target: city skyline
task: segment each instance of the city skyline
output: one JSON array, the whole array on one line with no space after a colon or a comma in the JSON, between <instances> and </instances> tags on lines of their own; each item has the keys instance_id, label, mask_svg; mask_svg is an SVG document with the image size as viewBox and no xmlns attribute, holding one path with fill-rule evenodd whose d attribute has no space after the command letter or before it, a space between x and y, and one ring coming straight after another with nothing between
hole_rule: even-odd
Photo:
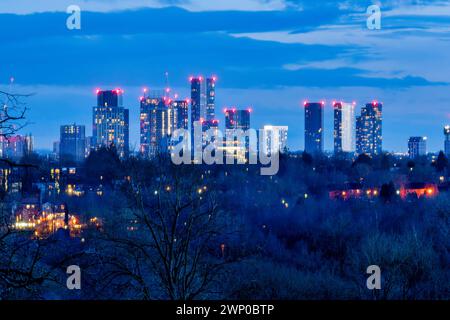
<instances>
[{"instance_id":1,"label":"city skyline","mask_svg":"<svg viewBox=\"0 0 450 320\"><path fill-rule=\"evenodd\" d=\"M190 74L219 75L216 110L232 105L254 107L253 126L290 126L289 143L292 150L303 150L303 116L298 109L300 101L358 101L358 109L372 98L384 102L384 150L407 153L407 141L410 136L428 136L428 150L435 152L442 149L442 127L450 122L448 68L440 64L450 48L445 31L450 23L445 19L450 11L450 5L436 1L428 1L418 5L409 0L400 3L383 2L382 30L367 30L366 2L348 1L344 7L337 1L327 1L319 6L307 1L268 1L251 0L224 4L189 1L147 3L131 0L106 8L97 1L82 2L82 30L69 31L63 23L67 17L65 1L41 1L39 5L0 4L0 26L5 33L2 49L5 65L0 72L0 90L36 94L28 99L30 126L24 130L34 133L37 149L49 149L58 136L59 125L73 122L86 124L90 123L91 89L97 87L108 88L123 87L126 103L130 110L130 122L139 117L139 104L135 102L144 84L164 88L167 82L183 98L191 96L186 81ZM328 129L324 134L324 150L333 150L333 133ZM130 127L131 144L139 146L139 126ZM328 106L324 113L325 128L332 128L332 108ZM142 49L142 42L159 44L159 51ZM148 17L152 17L150 24L142 24ZM424 54L430 58L423 61ZM12 76L15 84L9 83Z\"/></svg>"},{"instance_id":2,"label":"city skyline","mask_svg":"<svg viewBox=\"0 0 450 320\"><path fill-rule=\"evenodd\" d=\"M450 156L450 64L446 63L450 50L450 0L6 0L0 1L1 58L0 77L0 301L73 301L81 307L83 303L140 301L169 318L268 317L299 313L307 301L380 301L441 301L450 299Z\"/></svg>"},{"instance_id":3,"label":"city skyline","mask_svg":"<svg viewBox=\"0 0 450 320\"><path fill-rule=\"evenodd\" d=\"M224 107L222 110L225 114L216 109L215 100L215 96L217 76L213 76L205 78L202 75L197 77L189 77L189 82L191 85L191 97L182 99L180 94L175 92L172 88L167 87L162 89L154 90L150 90L147 86L141 87L141 94L138 98L138 105L140 105L140 110L139 119L134 119L130 118L126 125L128 129L140 123L139 127L141 128L140 135L136 141L131 137L128 138L129 152L138 152L148 154L148 150L145 152L142 151L143 143L147 144L143 139L143 121L142 117L143 113L143 107L146 103L151 104L155 99L160 100L164 107L170 107L177 110L172 116L173 128L164 134L170 134L170 131L179 128L191 128L192 124L190 121L192 118L193 103L192 80L201 79L199 88L201 88L198 97L199 101L198 112L200 116L199 121L203 121L203 130L205 130L208 122L214 123L214 127L221 129L226 129L226 111L229 107ZM336 113L340 106L352 106L351 117L354 119L351 128L345 128L347 139L351 136L351 144L353 144L353 151L357 154L366 153L370 154L373 152L358 152L358 119L361 116L355 116L360 112L362 114L366 108L376 105L383 106L383 102L378 102L376 99L369 103L366 103L361 106L355 101L351 103L347 103L340 101L329 102L325 100L321 100L318 102L311 102L305 99L299 109L304 109L302 122L305 126L307 122L306 115L307 106L312 105L320 105L321 110L320 139L320 152L336 153L336 143L339 143L336 134L340 124L339 121L352 122L348 119L338 121L339 113ZM104 93L121 91L117 104L128 113L125 117L129 117L129 110L134 108L128 106L124 98L125 90L120 87L105 89L98 88L92 89L97 100L97 104L99 104L99 97ZM406 151L392 150L386 150L384 147L384 132L379 134L383 141L382 152L389 152L409 154L410 150L410 140L412 136L405 139ZM441 151L448 155L448 138L441 137L441 148L437 150L431 150L427 149L429 153L437 153ZM250 127L258 130L264 130L264 127L270 126L277 127L289 127L281 125L273 126L270 121L262 119L263 125L259 127L255 126ZM86 142L88 137L93 137L95 133L94 130L95 124L90 127L87 125L86 138ZM302 142L305 147L302 149L290 149L290 151L306 151L306 136L304 136ZM327 128L331 119L326 120L326 110L331 108L328 115L332 118L332 127ZM21 135L30 135L34 136L32 132L27 131L25 126ZM330 149L323 146L331 134L332 142L328 141L327 145L331 145ZM60 139L56 139L50 143L54 150L54 143L60 143ZM185 112L184 117L190 116L187 120L178 115L179 112ZM34 149L49 152L51 148L40 149L39 147ZM212 90L208 88L213 80L214 86ZM449 132L447 123L444 127L444 131ZM67 125L60 124L58 131ZM253 113L253 107L243 108L249 110ZM213 93L214 98L209 98L211 90ZM383 128L385 121L383 117L381 126ZM288 142L287 147L289 148L291 144ZM86 126L84 122L80 126ZM95 112L94 114L94 122L95 120ZM291 143L293 139L289 139ZM231 107L236 109L236 106ZM181 111L184 107L185 110ZM210 120L205 119L210 118Z\"/></svg>"}]
</instances>

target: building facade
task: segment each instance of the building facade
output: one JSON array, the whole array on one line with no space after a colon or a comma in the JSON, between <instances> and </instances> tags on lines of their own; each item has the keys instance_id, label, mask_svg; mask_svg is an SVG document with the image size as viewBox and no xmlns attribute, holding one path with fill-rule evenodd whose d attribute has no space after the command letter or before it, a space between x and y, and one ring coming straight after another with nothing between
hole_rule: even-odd
<instances>
[{"instance_id":1,"label":"building facade","mask_svg":"<svg viewBox=\"0 0 450 320\"><path fill-rule=\"evenodd\" d=\"M31 134L26 136L18 135L6 137L4 136L0 136L0 158L5 158L10 159L16 161L32 153L33 151L33 138Z\"/></svg>"},{"instance_id":2,"label":"building facade","mask_svg":"<svg viewBox=\"0 0 450 320\"><path fill-rule=\"evenodd\" d=\"M200 121L202 117L202 89L203 77L193 77L190 79L191 85L191 124L190 122L191 128L191 150L194 150L194 123Z\"/></svg>"},{"instance_id":3,"label":"building facade","mask_svg":"<svg viewBox=\"0 0 450 320\"><path fill-rule=\"evenodd\" d=\"M189 128L189 105L188 101L184 100L178 100L172 102L172 107L174 111L176 114L176 120L177 120L175 129L183 129L188 130Z\"/></svg>"},{"instance_id":4,"label":"building facade","mask_svg":"<svg viewBox=\"0 0 450 320\"><path fill-rule=\"evenodd\" d=\"M334 114L334 153L336 154L345 152L346 153L350 153L355 151L355 104L353 103L336 102L333 104Z\"/></svg>"},{"instance_id":5,"label":"building facade","mask_svg":"<svg viewBox=\"0 0 450 320\"><path fill-rule=\"evenodd\" d=\"M235 158L241 161L246 161L247 158L250 151L250 137L247 135L243 136L242 139L238 139L237 135L240 133L244 133L250 129L251 108L247 109L226 108L224 111L225 115L225 126L224 149L225 152L230 155L233 154Z\"/></svg>"},{"instance_id":6,"label":"building facade","mask_svg":"<svg viewBox=\"0 0 450 320\"><path fill-rule=\"evenodd\" d=\"M280 126L264 125L262 132L263 136L262 143L259 147L264 154L269 155L274 153L279 152L283 153L287 149L288 127L286 126Z\"/></svg>"},{"instance_id":7,"label":"building facade","mask_svg":"<svg viewBox=\"0 0 450 320\"><path fill-rule=\"evenodd\" d=\"M421 156L425 156L427 153L427 138L425 137L410 137L408 141L408 152L410 159L414 159Z\"/></svg>"},{"instance_id":8,"label":"building facade","mask_svg":"<svg viewBox=\"0 0 450 320\"><path fill-rule=\"evenodd\" d=\"M325 104L324 102L314 103L305 102L304 106L305 108L305 152L312 154L323 153L324 149L324 108Z\"/></svg>"},{"instance_id":9,"label":"building facade","mask_svg":"<svg viewBox=\"0 0 450 320\"><path fill-rule=\"evenodd\" d=\"M373 156L382 154L382 108L382 104L374 101L374 102L366 104L361 110L361 115L357 117L356 124L356 150L358 154L365 154Z\"/></svg>"},{"instance_id":10,"label":"building facade","mask_svg":"<svg viewBox=\"0 0 450 320\"><path fill-rule=\"evenodd\" d=\"M215 118L215 108L216 88L216 77L212 77L207 79L206 84L206 119L207 121L214 120Z\"/></svg>"},{"instance_id":11,"label":"building facade","mask_svg":"<svg viewBox=\"0 0 450 320\"><path fill-rule=\"evenodd\" d=\"M140 105L140 153L145 158L154 158L157 154L169 152L168 151L171 136L178 123L177 109L174 106L173 102L166 97L159 95L153 95L148 97L142 97Z\"/></svg>"},{"instance_id":12,"label":"building facade","mask_svg":"<svg viewBox=\"0 0 450 320\"><path fill-rule=\"evenodd\" d=\"M105 91L97 90L97 105L93 109L93 142L96 149L103 146L113 146L115 147L120 158L124 158L128 156L129 150L129 110L123 107L123 91L119 89Z\"/></svg>"},{"instance_id":13,"label":"building facade","mask_svg":"<svg viewBox=\"0 0 450 320\"><path fill-rule=\"evenodd\" d=\"M445 141L445 153L447 157L450 157L450 125L446 125L444 129Z\"/></svg>"},{"instance_id":14,"label":"building facade","mask_svg":"<svg viewBox=\"0 0 450 320\"><path fill-rule=\"evenodd\" d=\"M85 159L86 153L86 145L85 126L73 124L74 125L64 125L60 127L59 157L61 161L70 161L81 162Z\"/></svg>"}]
</instances>

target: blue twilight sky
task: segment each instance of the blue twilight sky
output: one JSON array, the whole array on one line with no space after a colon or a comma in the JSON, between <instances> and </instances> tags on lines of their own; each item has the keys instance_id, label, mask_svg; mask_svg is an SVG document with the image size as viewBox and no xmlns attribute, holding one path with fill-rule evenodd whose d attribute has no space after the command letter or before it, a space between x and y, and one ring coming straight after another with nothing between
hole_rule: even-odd
<instances>
[{"instance_id":1,"label":"blue twilight sky","mask_svg":"<svg viewBox=\"0 0 450 320\"><path fill-rule=\"evenodd\" d=\"M364 103L376 99L384 103L384 148L390 151L407 151L407 138L412 135L429 136L429 152L443 149L443 126L450 121L450 2L437 0L393 0L377 1L355 0L80 0L1 0L0 5L0 90L35 94L28 99L30 124L23 133L33 132L36 147L50 149L53 141L59 140L59 125L75 122L86 125L88 134L92 132L91 122L95 88L110 89L120 87L125 90L124 102L131 110L131 145L138 147L138 99L144 86L155 89L165 87L164 72L169 72L170 87L183 98L189 96L189 75L215 75L219 77L217 89L217 112L228 106L253 106L252 127L268 124L289 126L289 145L291 149L302 149L304 144L303 132L304 128L303 100L326 100L325 127L325 148L332 149L332 115L331 104L332 100L356 101L359 107ZM382 10L382 30L368 30L366 26L366 8L373 3L380 5ZM73 3L81 7L81 30L66 29L67 7ZM16 79L12 87L9 82L12 76Z\"/></svg>"}]
</instances>

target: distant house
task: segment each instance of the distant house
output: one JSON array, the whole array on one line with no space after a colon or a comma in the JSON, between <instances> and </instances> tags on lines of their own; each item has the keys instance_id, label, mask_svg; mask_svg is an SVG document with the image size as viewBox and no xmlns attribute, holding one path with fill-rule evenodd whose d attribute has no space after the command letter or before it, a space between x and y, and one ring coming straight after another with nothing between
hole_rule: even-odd
<instances>
[{"instance_id":1,"label":"distant house","mask_svg":"<svg viewBox=\"0 0 450 320\"><path fill-rule=\"evenodd\" d=\"M14 209L15 223L15 227L18 229L33 229L35 226L35 221L38 219L40 211L40 201L39 197L28 197L30 198L25 198L21 200L20 204Z\"/></svg>"},{"instance_id":2,"label":"distant house","mask_svg":"<svg viewBox=\"0 0 450 320\"><path fill-rule=\"evenodd\" d=\"M402 199L406 199L407 197L412 196L419 198L424 197L429 198L437 196L439 194L439 190L436 184L432 183L415 182L413 183L409 183L401 187L400 191L400 195Z\"/></svg>"},{"instance_id":3,"label":"distant house","mask_svg":"<svg viewBox=\"0 0 450 320\"><path fill-rule=\"evenodd\" d=\"M360 183L346 183L345 185L338 187L332 187L330 192L329 190L329 195L330 199L340 199L344 200L364 198L372 198L378 196L380 191L378 187L365 187Z\"/></svg>"}]
</instances>

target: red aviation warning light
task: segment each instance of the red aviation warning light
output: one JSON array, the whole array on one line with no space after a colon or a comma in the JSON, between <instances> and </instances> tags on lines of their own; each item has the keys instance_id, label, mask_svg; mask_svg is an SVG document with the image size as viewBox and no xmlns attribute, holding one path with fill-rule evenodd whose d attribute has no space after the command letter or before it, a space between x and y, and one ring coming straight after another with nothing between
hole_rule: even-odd
<instances>
[{"instance_id":1,"label":"red aviation warning light","mask_svg":"<svg viewBox=\"0 0 450 320\"><path fill-rule=\"evenodd\" d=\"M194 77L192 76L189 77L189 82L192 82L194 79Z\"/></svg>"},{"instance_id":2,"label":"red aviation warning light","mask_svg":"<svg viewBox=\"0 0 450 320\"><path fill-rule=\"evenodd\" d=\"M95 90L97 96L98 95L99 95L101 91L102 90L98 88Z\"/></svg>"},{"instance_id":3,"label":"red aviation warning light","mask_svg":"<svg viewBox=\"0 0 450 320\"><path fill-rule=\"evenodd\" d=\"M306 99L303 103L303 105L305 108L308 104L308 102Z\"/></svg>"},{"instance_id":4,"label":"red aviation warning light","mask_svg":"<svg viewBox=\"0 0 450 320\"><path fill-rule=\"evenodd\" d=\"M254 112L252 111L254 110L250 107L246 110L250 113Z\"/></svg>"}]
</instances>

